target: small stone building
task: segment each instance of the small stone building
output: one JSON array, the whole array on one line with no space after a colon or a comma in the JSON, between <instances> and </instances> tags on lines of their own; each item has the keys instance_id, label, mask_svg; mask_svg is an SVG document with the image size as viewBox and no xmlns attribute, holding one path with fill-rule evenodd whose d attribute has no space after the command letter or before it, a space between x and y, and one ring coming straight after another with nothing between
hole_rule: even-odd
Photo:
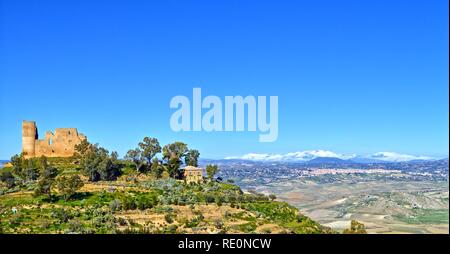
<instances>
[{"instance_id":1,"label":"small stone building","mask_svg":"<svg viewBox=\"0 0 450 254\"><path fill-rule=\"evenodd\" d=\"M188 183L200 183L203 179L203 169L198 167L188 166L187 165L184 169L184 178L187 184Z\"/></svg>"}]
</instances>

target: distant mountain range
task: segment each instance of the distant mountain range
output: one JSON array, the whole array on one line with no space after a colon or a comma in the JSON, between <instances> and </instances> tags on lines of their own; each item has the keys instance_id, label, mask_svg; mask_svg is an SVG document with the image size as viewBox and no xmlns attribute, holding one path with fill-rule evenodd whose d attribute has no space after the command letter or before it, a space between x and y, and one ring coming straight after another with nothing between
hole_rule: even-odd
<instances>
[{"instance_id":1,"label":"distant mountain range","mask_svg":"<svg viewBox=\"0 0 450 254\"><path fill-rule=\"evenodd\" d=\"M331 157L319 157L312 159L304 163L310 164L314 164L331 163L338 164L343 163L347 163L351 161L352 160L345 160L337 158Z\"/></svg>"},{"instance_id":2,"label":"distant mountain range","mask_svg":"<svg viewBox=\"0 0 450 254\"><path fill-rule=\"evenodd\" d=\"M262 160L240 159L200 159L200 164L206 165L207 164L231 164L235 163L240 164L288 164L311 165L316 166L320 164L337 165L363 164L397 164L401 163L416 164L431 162L439 162L443 163L448 162L448 158L442 159L419 160L399 161L388 161L376 159L359 157L352 158L347 160L333 157L318 157L308 160L299 160L295 161L291 160L282 160L278 161Z\"/></svg>"},{"instance_id":3,"label":"distant mountain range","mask_svg":"<svg viewBox=\"0 0 450 254\"><path fill-rule=\"evenodd\" d=\"M375 159L359 157L353 158L348 160L338 159L340 158L326 157L319 157L305 162L303 163L310 164L326 163L343 164L354 163L367 164L388 163L398 163L400 162L394 161L387 161ZM430 161L436 161L434 160L409 160L411 161L406 161L404 162L412 163L416 163Z\"/></svg>"},{"instance_id":4,"label":"distant mountain range","mask_svg":"<svg viewBox=\"0 0 450 254\"><path fill-rule=\"evenodd\" d=\"M419 161L430 161L438 159L429 156L405 154L393 152L379 152L367 155L345 154L324 150L307 150L305 151L290 152L283 154L251 153L240 156L227 157L224 159L239 160L243 160L265 162L284 162L307 163L323 163L327 162L329 163L333 162L338 163L375 163L396 162Z\"/></svg>"}]
</instances>

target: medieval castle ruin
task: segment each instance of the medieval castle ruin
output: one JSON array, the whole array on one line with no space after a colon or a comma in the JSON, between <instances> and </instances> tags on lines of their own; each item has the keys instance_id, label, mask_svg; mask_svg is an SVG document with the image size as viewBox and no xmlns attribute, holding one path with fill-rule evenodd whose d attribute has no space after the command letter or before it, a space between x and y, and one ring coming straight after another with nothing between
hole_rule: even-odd
<instances>
[{"instance_id":1,"label":"medieval castle ruin","mask_svg":"<svg viewBox=\"0 0 450 254\"><path fill-rule=\"evenodd\" d=\"M23 121L22 126L22 151L24 158L28 158L44 156L49 157L69 157L73 155L75 151L75 145L79 144L86 139L86 136L78 132L76 128L57 128L54 133L47 131L45 134L45 139L38 139L38 130L34 121Z\"/></svg>"}]
</instances>

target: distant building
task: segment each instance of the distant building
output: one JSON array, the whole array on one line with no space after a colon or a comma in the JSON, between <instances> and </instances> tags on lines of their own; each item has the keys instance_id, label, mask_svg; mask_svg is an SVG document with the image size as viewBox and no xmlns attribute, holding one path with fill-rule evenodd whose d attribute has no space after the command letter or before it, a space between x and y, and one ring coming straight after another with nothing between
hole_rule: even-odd
<instances>
[{"instance_id":1,"label":"distant building","mask_svg":"<svg viewBox=\"0 0 450 254\"><path fill-rule=\"evenodd\" d=\"M48 130L45 135L45 139L38 139L38 130L34 121L23 121L22 126L22 152L25 158L30 158L43 156L50 157L69 157L74 155L75 149L75 145L79 144L86 139L86 136L78 132L76 128L57 128L54 134Z\"/></svg>"},{"instance_id":2,"label":"distant building","mask_svg":"<svg viewBox=\"0 0 450 254\"><path fill-rule=\"evenodd\" d=\"M184 169L184 178L187 183L200 183L202 180L203 182L203 169L201 168L190 166L186 166Z\"/></svg>"}]
</instances>

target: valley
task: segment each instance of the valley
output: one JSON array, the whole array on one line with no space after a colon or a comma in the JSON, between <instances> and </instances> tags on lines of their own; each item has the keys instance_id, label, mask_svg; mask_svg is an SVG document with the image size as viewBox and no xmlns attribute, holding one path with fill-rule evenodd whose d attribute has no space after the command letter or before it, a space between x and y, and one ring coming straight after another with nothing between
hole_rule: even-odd
<instances>
[{"instance_id":1,"label":"valley","mask_svg":"<svg viewBox=\"0 0 450 254\"><path fill-rule=\"evenodd\" d=\"M327 166L303 165L271 164L243 162L241 167L237 162L232 162L233 167L221 172L224 177L235 179L236 183L247 191L268 194L275 194L278 200L287 202L299 208L301 212L316 221L337 231L341 231L349 226L351 220L356 220L365 224L368 233L388 234L395 233L414 234L449 233L449 207L448 198L449 194L448 173L444 162L439 162L420 163L421 167L412 163L392 164L383 166L388 169L378 169L380 165L373 165L361 164L357 170L357 164L352 167L346 167L341 165ZM223 163L220 167L224 168L227 163ZM266 172L275 172L272 176ZM253 170L253 174L246 174Z\"/></svg>"},{"instance_id":2,"label":"valley","mask_svg":"<svg viewBox=\"0 0 450 254\"><path fill-rule=\"evenodd\" d=\"M279 199L287 202L297 207L308 216L324 225L340 231L347 227L352 219L365 223L368 233L449 233L448 217L449 213L448 198L448 182L401 182L393 180L382 182L375 182L365 181L363 176L350 176L343 177L336 182L319 184L313 180L307 179L277 182L256 189L264 193L275 193Z\"/></svg>"}]
</instances>

